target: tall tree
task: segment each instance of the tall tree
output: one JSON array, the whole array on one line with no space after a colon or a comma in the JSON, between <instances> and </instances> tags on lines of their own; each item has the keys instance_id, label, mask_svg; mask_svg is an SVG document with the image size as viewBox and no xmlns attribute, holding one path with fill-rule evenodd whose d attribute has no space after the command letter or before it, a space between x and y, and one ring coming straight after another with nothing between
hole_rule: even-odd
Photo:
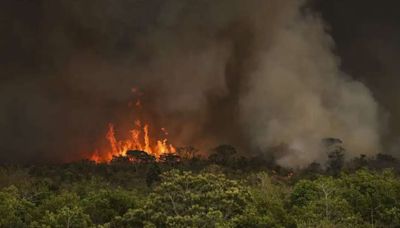
<instances>
[{"instance_id":1,"label":"tall tree","mask_svg":"<svg viewBox=\"0 0 400 228\"><path fill-rule=\"evenodd\" d=\"M323 139L323 144L325 147L328 155L327 168L328 173L336 177L339 175L344 166L344 162L345 150L343 146L343 142L339 139L333 138L325 138L327 139Z\"/></svg>"}]
</instances>

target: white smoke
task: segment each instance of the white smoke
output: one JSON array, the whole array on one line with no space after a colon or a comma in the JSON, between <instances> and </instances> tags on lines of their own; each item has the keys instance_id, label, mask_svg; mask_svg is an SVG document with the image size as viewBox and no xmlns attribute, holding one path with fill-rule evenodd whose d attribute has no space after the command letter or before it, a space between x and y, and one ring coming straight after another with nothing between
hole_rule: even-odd
<instances>
[{"instance_id":1,"label":"white smoke","mask_svg":"<svg viewBox=\"0 0 400 228\"><path fill-rule=\"evenodd\" d=\"M327 156L319 147L321 139L327 137L335 137L344 140L349 156L360 154L372 154L380 151L378 108L368 89L362 84L351 79L339 70L339 61L332 51L334 43L324 29L324 23L318 16L309 14L302 14L296 1L293 1L292 10L288 10L281 19L281 26L273 33L268 33L270 42L258 51L259 64L255 72L249 75L250 79L249 91L240 99L241 117L244 125L251 136L253 145L263 148L282 143L287 143L292 150L280 157L278 161L281 165L290 166L303 166L315 160L320 160Z\"/></svg>"}]
</instances>

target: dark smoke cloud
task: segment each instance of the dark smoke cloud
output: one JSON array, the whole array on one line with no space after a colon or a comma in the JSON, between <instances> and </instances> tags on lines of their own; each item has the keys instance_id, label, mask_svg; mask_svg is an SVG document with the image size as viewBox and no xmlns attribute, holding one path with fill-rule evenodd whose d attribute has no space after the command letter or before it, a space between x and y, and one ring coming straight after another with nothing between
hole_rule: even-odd
<instances>
[{"instance_id":1,"label":"dark smoke cloud","mask_svg":"<svg viewBox=\"0 0 400 228\"><path fill-rule=\"evenodd\" d=\"M318 146L319 140L325 137L341 137L352 154L364 153L371 154L380 150L380 136L381 126L378 121L378 106L366 87L343 73L337 57L333 54L334 42L326 31L326 25L317 13L304 5L305 2L293 0L213 0L198 1L192 0L100 0L93 3L86 1L20 1L1 2L0 78L0 159L4 162L34 162L63 161L76 159L102 145L108 121L113 122L124 132L132 123L132 112L127 103L137 98L130 90L134 87L141 90L145 113L140 114L158 127L167 127L174 142L181 145L194 145L205 150L220 143L235 144L242 152L266 151L268 147L283 143L288 144L291 152L278 156L280 164L291 166L303 165L314 160L325 159ZM382 51L382 59L388 55Z\"/></svg>"}]
</instances>

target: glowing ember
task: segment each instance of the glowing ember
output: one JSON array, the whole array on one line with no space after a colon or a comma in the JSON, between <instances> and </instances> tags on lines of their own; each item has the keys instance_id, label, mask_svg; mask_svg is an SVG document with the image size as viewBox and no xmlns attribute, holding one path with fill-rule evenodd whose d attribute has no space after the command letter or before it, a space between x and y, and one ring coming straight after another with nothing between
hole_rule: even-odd
<instances>
[{"instance_id":1,"label":"glowing ember","mask_svg":"<svg viewBox=\"0 0 400 228\"><path fill-rule=\"evenodd\" d=\"M102 162L107 162L111 161L114 156L126 156L127 151L132 150L137 150L144 151L158 158L163 154L168 153L175 153L176 151L175 147L171 144L168 143L168 139L152 140L149 134L149 125L147 124L142 125L141 121L136 120L134 129L130 130L131 137L127 139L123 140L117 140L115 133L114 125L110 124L106 138L110 144L111 150L103 153L95 152L91 155L90 159L97 163ZM164 127L160 130L165 133L165 137L168 134Z\"/></svg>"}]
</instances>

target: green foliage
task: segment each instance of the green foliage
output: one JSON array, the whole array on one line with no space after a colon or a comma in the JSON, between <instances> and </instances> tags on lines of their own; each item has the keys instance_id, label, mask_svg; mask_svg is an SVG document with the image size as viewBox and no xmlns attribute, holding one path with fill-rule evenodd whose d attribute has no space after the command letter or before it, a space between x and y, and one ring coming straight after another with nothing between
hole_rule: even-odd
<instances>
[{"instance_id":1,"label":"green foliage","mask_svg":"<svg viewBox=\"0 0 400 228\"><path fill-rule=\"evenodd\" d=\"M354 211L361 215L363 219L371 224L377 224L383 226L396 226L400 225L400 219L399 215L400 205L399 198L400 200L400 183L392 171L385 171L381 173L373 172L366 170L360 170L353 174L345 175L342 178L343 197L353 207Z\"/></svg>"},{"instance_id":2,"label":"green foliage","mask_svg":"<svg viewBox=\"0 0 400 228\"><path fill-rule=\"evenodd\" d=\"M101 189L101 190L90 192L87 197L82 200L82 204L85 212L89 215L93 223L98 224L103 224L111 221L114 217L123 215L131 208L138 208L138 203L137 194L133 191L128 191L121 189L112 190L106 189Z\"/></svg>"},{"instance_id":3,"label":"green foliage","mask_svg":"<svg viewBox=\"0 0 400 228\"><path fill-rule=\"evenodd\" d=\"M64 206L54 211L46 211L42 219L36 221L31 224L31 227L36 228L52 227L57 228L66 228L64 227L73 228L81 228L90 227L91 223L90 219L88 215L84 213L82 208L78 206L74 206L70 207L68 206Z\"/></svg>"},{"instance_id":4,"label":"green foliage","mask_svg":"<svg viewBox=\"0 0 400 228\"><path fill-rule=\"evenodd\" d=\"M313 226L318 226L323 220L326 225L328 224L334 226L348 226L358 224L359 218L353 211L351 207L346 200L342 197L339 182L340 180L329 177L321 177L313 181L303 180L298 182L294 187L291 197L292 212L298 224L306 227Z\"/></svg>"},{"instance_id":5,"label":"green foliage","mask_svg":"<svg viewBox=\"0 0 400 228\"><path fill-rule=\"evenodd\" d=\"M0 167L0 227L136 227L304 227L400 227L400 181L396 169L382 171L381 167L398 164L395 158L385 155L380 155L373 159L363 156L354 160L342 169L342 156L331 157L332 163L327 170L315 163L293 175L287 169L274 165L270 175L259 170L266 170L265 163L261 158L244 160L236 155L232 147L222 146L215 152L219 151L211 161L192 156L192 149L188 149L187 153L190 160L182 160L178 162L169 162L177 159L165 159L161 162L132 162L141 157L142 153L132 153L129 159L117 159L109 164L97 164L86 161L71 164L40 166L33 166L29 168L9 167ZM328 139L327 146L334 146L341 142L335 139ZM331 172L334 166L337 173ZM336 147L328 147L334 151ZM251 168L255 163L257 168Z\"/></svg>"},{"instance_id":6,"label":"green foliage","mask_svg":"<svg viewBox=\"0 0 400 228\"><path fill-rule=\"evenodd\" d=\"M195 175L190 172L181 172L174 170L163 174L161 184L150 194L144 208L128 212L121 220L121 224L127 227L136 225L140 223L144 226L169 227L221 227L232 226L244 213L250 201L250 193L236 181L227 179L224 175L207 174L209 173Z\"/></svg>"},{"instance_id":7,"label":"green foliage","mask_svg":"<svg viewBox=\"0 0 400 228\"><path fill-rule=\"evenodd\" d=\"M373 225L394 227L400 225L399 208L400 210L400 183L397 177L391 171L385 171L381 173L369 171L364 169L352 174L346 174L336 179L330 177L322 176L313 181L307 180L300 180L294 187L291 197L292 212L295 216L298 223L307 226L315 226L323 222L336 226L365 226L368 224Z\"/></svg>"},{"instance_id":8,"label":"green foliage","mask_svg":"<svg viewBox=\"0 0 400 228\"><path fill-rule=\"evenodd\" d=\"M270 176L266 172L262 172L250 177L251 179L255 179L256 183L251 189L252 204L251 204L244 217L242 217L241 226L239 227L289 227L293 225L294 221L289 215L285 207L285 202L288 191L288 189L278 183L274 183Z\"/></svg>"},{"instance_id":9,"label":"green foliage","mask_svg":"<svg viewBox=\"0 0 400 228\"><path fill-rule=\"evenodd\" d=\"M12 166L8 167L0 167L0 188L7 187L12 185L16 187L21 191L22 188L26 188L30 183L31 181L30 176L28 172L29 171L28 169Z\"/></svg>"},{"instance_id":10,"label":"green foliage","mask_svg":"<svg viewBox=\"0 0 400 228\"><path fill-rule=\"evenodd\" d=\"M29 223L32 218L32 214L33 204L26 200L20 197L17 187L11 186L4 189L0 192L0 227L26 227Z\"/></svg>"},{"instance_id":11,"label":"green foliage","mask_svg":"<svg viewBox=\"0 0 400 228\"><path fill-rule=\"evenodd\" d=\"M88 227L91 223L89 215L85 214L81 205L79 196L75 193L67 192L62 192L62 193L53 195L43 201L37 208L35 212L36 221L31 224L31 227Z\"/></svg>"},{"instance_id":12,"label":"green foliage","mask_svg":"<svg viewBox=\"0 0 400 228\"><path fill-rule=\"evenodd\" d=\"M40 204L37 210L40 214L44 214L47 211L54 212L62 208L63 207L67 207L72 208L80 204L80 200L79 196L75 193L71 192L62 192L59 194L55 194L51 196Z\"/></svg>"}]
</instances>

